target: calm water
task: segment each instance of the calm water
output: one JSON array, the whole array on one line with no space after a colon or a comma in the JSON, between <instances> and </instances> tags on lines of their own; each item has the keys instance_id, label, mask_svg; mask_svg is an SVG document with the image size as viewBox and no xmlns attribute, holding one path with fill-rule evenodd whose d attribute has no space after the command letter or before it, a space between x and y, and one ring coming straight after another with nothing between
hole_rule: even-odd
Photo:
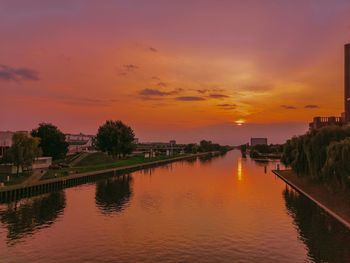
<instances>
[{"instance_id":1,"label":"calm water","mask_svg":"<svg viewBox=\"0 0 350 263\"><path fill-rule=\"evenodd\" d=\"M260 164L248 159L241 159L238 151L232 151L224 156L207 159L179 162L148 170L136 172L119 178L110 177L96 182L7 204L0 205L0 262L183 262L350 262L350 232L326 215L308 200L294 192L270 172L275 164Z\"/></svg>"}]
</instances>

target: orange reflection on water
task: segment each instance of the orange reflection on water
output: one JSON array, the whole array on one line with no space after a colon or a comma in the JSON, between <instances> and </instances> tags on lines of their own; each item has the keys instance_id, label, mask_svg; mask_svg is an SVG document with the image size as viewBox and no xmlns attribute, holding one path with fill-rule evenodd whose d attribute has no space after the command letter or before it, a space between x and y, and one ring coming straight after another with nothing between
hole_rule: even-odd
<instances>
[{"instance_id":1,"label":"orange reflection on water","mask_svg":"<svg viewBox=\"0 0 350 263\"><path fill-rule=\"evenodd\" d=\"M238 161L237 170L238 180L241 181L242 181L242 158L240 157L239 156Z\"/></svg>"}]
</instances>

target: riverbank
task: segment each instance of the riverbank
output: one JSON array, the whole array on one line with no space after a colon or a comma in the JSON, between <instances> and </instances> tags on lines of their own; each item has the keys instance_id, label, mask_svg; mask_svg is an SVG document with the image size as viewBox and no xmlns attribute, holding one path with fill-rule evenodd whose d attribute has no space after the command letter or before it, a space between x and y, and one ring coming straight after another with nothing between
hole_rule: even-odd
<instances>
[{"instance_id":1,"label":"riverbank","mask_svg":"<svg viewBox=\"0 0 350 263\"><path fill-rule=\"evenodd\" d=\"M178 154L170 156L163 155L159 155L155 157L149 158L145 158L143 154L136 155L123 159L114 159L100 152L96 152L86 156L85 158L75 164L74 166L62 168L58 170L48 170L43 176L40 180L63 177L73 174L77 174L89 172L98 171L115 168L134 165L163 160L172 159L179 157L183 157L188 156Z\"/></svg>"},{"instance_id":2,"label":"riverbank","mask_svg":"<svg viewBox=\"0 0 350 263\"><path fill-rule=\"evenodd\" d=\"M190 159L202 156L215 156L220 154L220 152L206 152L204 153L190 154L173 158L169 158L161 160L157 160L151 159L148 162L125 166L82 173L73 174L65 176L42 180L35 182L31 184L11 185L10 186L0 187L0 199L7 199L20 198L29 195L31 196L33 192L40 191L48 189L58 189L63 188L68 185L74 184L85 181L91 179L96 180L100 175L109 173L118 174L123 174L132 172L143 169L155 167L169 163L184 160Z\"/></svg>"},{"instance_id":3,"label":"riverbank","mask_svg":"<svg viewBox=\"0 0 350 263\"><path fill-rule=\"evenodd\" d=\"M350 193L336 193L331 191L324 185L315 183L309 178L302 177L298 177L292 170L273 170L274 175L275 174L295 189L302 194L306 196L314 202L329 214L334 217L350 229Z\"/></svg>"}]
</instances>

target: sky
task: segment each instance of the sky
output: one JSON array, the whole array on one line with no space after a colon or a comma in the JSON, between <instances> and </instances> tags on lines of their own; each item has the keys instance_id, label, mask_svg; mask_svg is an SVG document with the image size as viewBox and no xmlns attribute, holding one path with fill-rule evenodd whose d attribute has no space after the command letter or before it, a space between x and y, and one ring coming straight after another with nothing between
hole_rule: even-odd
<instances>
[{"instance_id":1,"label":"sky","mask_svg":"<svg viewBox=\"0 0 350 263\"><path fill-rule=\"evenodd\" d=\"M151 0L147 1L92 1L0 0L0 88L1 92L0 115L0 130L31 130L43 122L52 123L65 133L84 133L95 134L99 126L107 120L121 120L132 127L140 141L165 141L173 139L186 143L207 139L221 143L235 145L246 142L252 136L269 137L269 142L281 143L292 136L305 133L313 116L339 116L343 109L343 54L344 44L350 42L350 1L297 0L293 1L226 1L222 0L178 1ZM243 125L238 126L235 121L244 121Z\"/></svg>"}]
</instances>

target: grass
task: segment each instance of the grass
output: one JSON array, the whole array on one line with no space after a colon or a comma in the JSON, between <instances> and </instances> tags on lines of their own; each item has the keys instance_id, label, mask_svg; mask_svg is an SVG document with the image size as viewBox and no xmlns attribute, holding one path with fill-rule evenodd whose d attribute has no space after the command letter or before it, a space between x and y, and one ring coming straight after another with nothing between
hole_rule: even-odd
<instances>
[{"instance_id":1,"label":"grass","mask_svg":"<svg viewBox=\"0 0 350 263\"><path fill-rule=\"evenodd\" d=\"M5 187L6 186L20 184L24 182L25 180L29 178L31 174L29 173L22 173L17 176L16 174L10 174L10 180L11 181L7 182L7 176L6 174L0 175L0 182L4 182Z\"/></svg>"},{"instance_id":2,"label":"grass","mask_svg":"<svg viewBox=\"0 0 350 263\"><path fill-rule=\"evenodd\" d=\"M331 191L326 185L318 183L308 177L302 177L298 176L291 170L282 170L278 172L279 174L297 186L318 201L343 218L350 223L350 205L349 207L350 199L350 192L344 192L338 191L340 192Z\"/></svg>"},{"instance_id":3,"label":"grass","mask_svg":"<svg viewBox=\"0 0 350 263\"><path fill-rule=\"evenodd\" d=\"M101 153L92 153L77 163L75 167L63 168L59 170L50 170L40 179L43 180L53 178L62 177L67 176L71 174L76 174L95 171L128 166L133 165L150 162L161 160L170 159L184 155L175 155L169 156L163 155L159 155L153 158L146 158L142 155L135 155L130 157L126 159L114 159Z\"/></svg>"}]
</instances>

